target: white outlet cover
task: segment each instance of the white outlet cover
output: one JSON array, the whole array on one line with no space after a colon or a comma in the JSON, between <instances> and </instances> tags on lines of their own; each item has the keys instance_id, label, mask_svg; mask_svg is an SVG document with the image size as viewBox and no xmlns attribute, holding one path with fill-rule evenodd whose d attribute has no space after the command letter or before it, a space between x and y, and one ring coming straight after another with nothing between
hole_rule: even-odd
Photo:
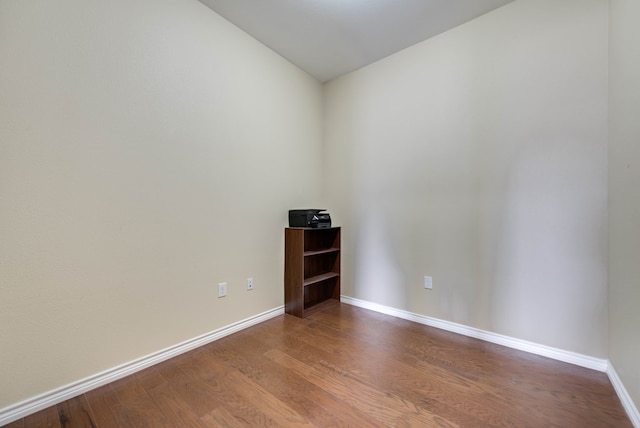
<instances>
[{"instance_id":1,"label":"white outlet cover","mask_svg":"<svg viewBox=\"0 0 640 428\"><path fill-rule=\"evenodd\" d=\"M247 281L247 290L253 290L254 286L254 279L252 278L248 278Z\"/></svg>"},{"instance_id":2,"label":"white outlet cover","mask_svg":"<svg viewBox=\"0 0 640 428\"><path fill-rule=\"evenodd\" d=\"M227 294L227 283L225 282L223 282L218 284L218 297L225 297Z\"/></svg>"},{"instance_id":3,"label":"white outlet cover","mask_svg":"<svg viewBox=\"0 0 640 428\"><path fill-rule=\"evenodd\" d=\"M427 289L432 289L433 287L432 277L428 276L425 276L424 279L424 288Z\"/></svg>"}]
</instances>

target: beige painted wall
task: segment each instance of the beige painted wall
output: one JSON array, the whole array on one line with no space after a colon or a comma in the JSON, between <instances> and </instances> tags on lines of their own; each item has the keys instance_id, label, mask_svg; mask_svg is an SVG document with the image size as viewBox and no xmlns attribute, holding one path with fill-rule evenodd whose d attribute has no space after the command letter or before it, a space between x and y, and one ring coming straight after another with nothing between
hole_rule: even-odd
<instances>
[{"instance_id":1,"label":"beige painted wall","mask_svg":"<svg viewBox=\"0 0 640 428\"><path fill-rule=\"evenodd\" d=\"M606 195L607 1L522 0L326 85L326 169L320 161L323 93L318 83L195 1L85 2L81 1L0 0L0 363L0 408L177 343L282 304L282 232L288 208L322 204L330 208L336 224L344 225L344 294L599 357L609 356L636 403L640 401L638 292L638 174L633 162L639 158L637 25L638 5L634 0L611 0L610 45L609 247L609 355L607 351ZM225 280L230 283L229 297L216 299L216 283ZM434 291L421 289L424 274L434 275ZM254 292L243 291L247 276L257 279ZM324 202L318 202L326 179Z\"/></svg>"},{"instance_id":2,"label":"beige painted wall","mask_svg":"<svg viewBox=\"0 0 640 428\"><path fill-rule=\"evenodd\" d=\"M519 0L466 24L329 83L326 88L326 193L335 221L345 226L343 241L344 294L374 302L604 359L607 355L607 1L597 0ZM434 290L423 290L423 275L433 276Z\"/></svg>"},{"instance_id":3,"label":"beige painted wall","mask_svg":"<svg viewBox=\"0 0 640 428\"><path fill-rule=\"evenodd\" d=\"M640 27L640 3L636 0L610 0L610 89L609 106L610 122L609 145L609 332L610 360L636 405L640 409L640 311L637 307L640 303Z\"/></svg>"},{"instance_id":4,"label":"beige painted wall","mask_svg":"<svg viewBox=\"0 0 640 428\"><path fill-rule=\"evenodd\" d=\"M319 83L194 0L87 1L7 0L0 1L0 408L126 362L283 304L283 231L289 208L319 205L322 125L322 89ZM217 299L217 282L229 281L229 296ZM245 283L248 276L255 277L255 290L247 293Z\"/></svg>"}]
</instances>

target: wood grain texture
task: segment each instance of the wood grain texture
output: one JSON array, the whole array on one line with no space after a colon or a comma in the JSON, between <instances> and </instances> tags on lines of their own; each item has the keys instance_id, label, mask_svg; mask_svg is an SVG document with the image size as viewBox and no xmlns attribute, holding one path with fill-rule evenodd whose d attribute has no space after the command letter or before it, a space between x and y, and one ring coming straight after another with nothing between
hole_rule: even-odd
<instances>
[{"instance_id":1,"label":"wood grain texture","mask_svg":"<svg viewBox=\"0 0 640 428\"><path fill-rule=\"evenodd\" d=\"M50 407L34 414L28 416L24 418L24 426L31 428L60 428L61 426L57 408L55 405L54 407Z\"/></svg>"},{"instance_id":2,"label":"wood grain texture","mask_svg":"<svg viewBox=\"0 0 640 428\"><path fill-rule=\"evenodd\" d=\"M304 311L304 290L302 286L304 279L304 230L300 229L285 229L285 263L284 278L285 300L285 309L286 313L299 317L303 317Z\"/></svg>"},{"instance_id":3,"label":"wood grain texture","mask_svg":"<svg viewBox=\"0 0 640 428\"><path fill-rule=\"evenodd\" d=\"M244 427L248 426L307 427L416 427L482 427L505 426L530 427L632 427L605 374L347 305L337 304L305 318L284 315L267 321L12 423L8 427Z\"/></svg>"},{"instance_id":4,"label":"wood grain texture","mask_svg":"<svg viewBox=\"0 0 640 428\"><path fill-rule=\"evenodd\" d=\"M306 317L326 309L332 304L338 303L340 298L340 254L341 228L336 227L324 229L298 228L285 228L285 269L284 273L285 313L301 317Z\"/></svg>"}]
</instances>

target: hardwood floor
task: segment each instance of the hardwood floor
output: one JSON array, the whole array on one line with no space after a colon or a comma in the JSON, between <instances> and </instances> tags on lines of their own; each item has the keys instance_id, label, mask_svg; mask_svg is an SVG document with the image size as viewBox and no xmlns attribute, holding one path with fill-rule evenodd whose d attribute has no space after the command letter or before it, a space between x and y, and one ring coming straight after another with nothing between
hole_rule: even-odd
<instances>
[{"instance_id":1,"label":"hardwood floor","mask_svg":"<svg viewBox=\"0 0 640 428\"><path fill-rule=\"evenodd\" d=\"M258 426L307 427L377 427L390 426L413 427L473 427L496 426L534 427L632 427L606 374L548 359L343 304L339 304L304 320L284 315L245 330L15 422L8 427L235 427Z\"/></svg>"}]
</instances>

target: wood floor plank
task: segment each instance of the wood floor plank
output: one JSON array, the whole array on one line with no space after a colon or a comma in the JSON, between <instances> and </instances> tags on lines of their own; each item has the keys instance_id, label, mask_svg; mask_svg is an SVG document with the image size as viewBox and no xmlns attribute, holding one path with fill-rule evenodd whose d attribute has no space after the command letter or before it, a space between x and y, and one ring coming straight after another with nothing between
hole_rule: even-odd
<instances>
[{"instance_id":1,"label":"wood floor plank","mask_svg":"<svg viewBox=\"0 0 640 428\"><path fill-rule=\"evenodd\" d=\"M111 409L113 409L120 403L110 383L99 388L86 392L85 396L89 404L92 416L98 427L114 427L118 426L118 421L114 416Z\"/></svg>"},{"instance_id":2,"label":"wood floor plank","mask_svg":"<svg viewBox=\"0 0 640 428\"><path fill-rule=\"evenodd\" d=\"M339 427L426 426L609 427L632 427L606 374L560 362L348 305L338 304L303 319L285 315L274 318L32 415L8 425L12 427L44 427L67 428L78 426L111 427L220 427L270 426Z\"/></svg>"},{"instance_id":3,"label":"wood floor plank","mask_svg":"<svg viewBox=\"0 0 640 428\"><path fill-rule=\"evenodd\" d=\"M233 392L247 402L251 403L258 410L264 413L266 411L274 422L282 426L312 426L307 420L288 405L269 392L266 388L255 382L248 376L238 370L234 370L226 364L225 360L213 357L215 354L210 351L207 354L203 353L202 356L209 356L208 365L214 369L217 373L226 373L220 379L230 386L226 393ZM227 346L223 343L215 347L226 351Z\"/></svg>"},{"instance_id":4,"label":"wood floor plank","mask_svg":"<svg viewBox=\"0 0 640 428\"><path fill-rule=\"evenodd\" d=\"M58 412L56 406L52 406L47 408L28 416L24 418L24 423L25 427L42 428L61 428Z\"/></svg>"},{"instance_id":5,"label":"wood floor plank","mask_svg":"<svg viewBox=\"0 0 640 428\"><path fill-rule=\"evenodd\" d=\"M498 423L514 425L525 417L531 417L531 409L516 406L503 396L499 390L446 371L436 366L423 365L419 370L414 366L406 364L396 358L398 350L391 347L381 346L377 343L368 343L364 340L356 338L349 339L347 344L341 346L342 350L338 359L332 352L323 350L327 347L323 335L315 335L313 343L309 342L307 346L318 346L312 353L300 353L289 351L290 355L306 360L311 354L314 362L320 356L319 364L325 366L330 370L342 372L344 376L349 376L376 388L387 388L403 398L416 402L422 402L428 397L429 410L462 423L469 420L465 415L475 418L480 418ZM502 411L506 403L511 405L511 411L506 415ZM309 340L301 335L300 340Z\"/></svg>"},{"instance_id":6,"label":"wood floor plank","mask_svg":"<svg viewBox=\"0 0 640 428\"><path fill-rule=\"evenodd\" d=\"M396 395L400 392L405 393L400 386L399 377L403 374L397 369L412 370L411 368L404 368L391 360L378 357L378 349L371 348L357 340L351 340L351 344L345 343L340 351L334 350L319 334L314 336L304 335L299 335L298 340L305 342L304 346L299 346L281 350L311 365L318 364L343 376L348 377L382 390L391 388ZM446 392L432 387L430 391L421 391L423 394L430 394L430 405L444 417L453 420L454 415L460 423L472 421L473 417L465 419L461 409L452 409L449 404L434 408L433 403L438 404L437 395ZM434 382L430 379L425 383L423 373L413 373L404 377L417 384L410 386L419 387L423 390ZM372 380L371 376L379 377L386 372L386 379L376 385ZM463 402L471 401L468 395L469 391L462 391L467 398ZM383 348L382 355L387 357L389 350ZM448 395L442 400L446 403L452 401Z\"/></svg>"},{"instance_id":7,"label":"wood floor plank","mask_svg":"<svg viewBox=\"0 0 640 428\"><path fill-rule=\"evenodd\" d=\"M167 362L164 362L158 365L148 368L140 372L134 374L133 376L147 392L152 389L167 383L167 379L161 374L161 368L164 367Z\"/></svg>"},{"instance_id":8,"label":"wood floor plank","mask_svg":"<svg viewBox=\"0 0 640 428\"><path fill-rule=\"evenodd\" d=\"M135 375L120 380L113 383L112 386L118 401L111 410L117 421L119 427L169 427L173 426L172 422L165 417L141 384Z\"/></svg>"},{"instance_id":9,"label":"wood floor plank","mask_svg":"<svg viewBox=\"0 0 640 428\"><path fill-rule=\"evenodd\" d=\"M286 402L301 414L305 414L312 423L328 426L367 426L374 427L382 425L365 413L351 407L289 370L264 357L263 353L268 351L271 347L261 342L262 334L243 335L242 341L236 341L223 347L210 348L211 354L252 379L282 401Z\"/></svg>"},{"instance_id":10,"label":"wood floor plank","mask_svg":"<svg viewBox=\"0 0 640 428\"><path fill-rule=\"evenodd\" d=\"M373 321L374 328L369 337L361 328L354 328L360 335L349 338L347 342L363 340L359 347L370 356L367 361L375 361L375 348L380 332L387 338L384 343L391 344L386 356L398 361L405 361L407 365L416 368L432 381L443 380L434 390L451 394L449 398L427 390L430 404L426 407L439 414L447 414L442 405L455 407L457 412L453 420L463 423L459 418L466 414L484 420L519 425L527 421L536 423L540 426L547 425L553 420L563 420L571 426L604 423L612 418L601 408L610 405L616 408L619 404L610 384L607 389L607 399L598 398L599 394L590 400L587 391L572 391L570 385L582 381L582 376L572 377L570 373L558 376L558 367L567 369L566 364L553 361L556 375L544 380L541 385L537 373L529 373L526 368L532 355L516 351L526 364L513 357L514 350L512 350L472 339L472 348L458 343L448 354L456 356L456 367L430 363L430 357L439 352L428 348L422 358L407 359L412 353L411 342L426 343L424 338L411 338L404 334L405 328L400 331L388 331L394 327L376 325ZM417 400L417 396L411 398L406 395L420 392L421 388L413 383L414 375L404 378L394 375L392 379L380 379L376 382L369 379L375 386L392 385L391 390L408 399ZM478 367L464 368L468 361L472 366L478 357L484 361L496 359L498 369L489 379L486 372ZM378 370L375 366L365 365L361 368L364 373L387 376L394 365L386 360L382 365L388 366L389 370ZM324 325L325 332L331 329L339 335L349 331L349 317L340 316L340 331ZM537 384L533 386L525 383L518 385L501 382L511 374ZM477 386L476 393L472 395L457 389L459 385ZM549 397L554 397L555 404L565 402L568 406L544 405ZM569 372L596 372L571 366ZM353 356L343 355L346 367ZM466 351L479 349L482 353L478 356ZM430 328L410 323L415 328L424 327L425 332ZM487 347L496 348L488 352L482 351ZM502 352L509 354L510 359L505 359ZM503 410L505 406L510 407L507 414ZM316 338L315 343L321 343L322 339ZM456 397L465 397L461 403ZM549 360L538 356L532 356L538 359ZM595 374L599 376L607 376L601 373ZM331 317L328 313L322 317ZM467 376L470 372L476 375ZM593 390L594 384L588 387Z\"/></svg>"},{"instance_id":11,"label":"wood floor plank","mask_svg":"<svg viewBox=\"0 0 640 428\"><path fill-rule=\"evenodd\" d=\"M276 424L270 416L259 409L235 390L233 383L229 376L233 370L223 362L216 359L206 352L198 352L196 355L200 365L208 367L204 372L210 375L207 379L199 379L196 372L187 372L191 380L188 385L196 385L201 391L216 407L211 413L211 415L228 415L235 420L239 421L244 426L276 426ZM207 415L203 415L201 419L208 420ZM215 409L222 409L217 413ZM210 373L216 373L212 377ZM192 402L191 405L197 405Z\"/></svg>"},{"instance_id":12,"label":"wood floor plank","mask_svg":"<svg viewBox=\"0 0 640 428\"><path fill-rule=\"evenodd\" d=\"M97 426L91 415L90 407L88 404L84 395L81 395L65 401L57 405L58 414L61 427L64 428L95 428Z\"/></svg>"},{"instance_id":13,"label":"wood floor plank","mask_svg":"<svg viewBox=\"0 0 640 428\"><path fill-rule=\"evenodd\" d=\"M201 379L196 376L191 376L181 368L180 363L171 365L165 365L160 371L167 380L167 386L171 388L190 408L192 413L199 417L201 417L209 413L219 407L224 403L224 397L217 393L212 392L210 388ZM201 367L207 367L207 363L202 360L198 360Z\"/></svg>"},{"instance_id":14,"label":"wood floor plank","mask_svg":"<svg viewBox=\"0 0 640 428\"><path fill-rule=\"evenodd\" d=\"M430 413L410 402L405 401L394 395L374 389L364 384L359 383L354 379L341 374L336 375L332 370L328 370L321 367L312 367L298 360L279 350L273 349L264 355L286 368L295 372L299 375L354 407L362 409L384 424L393 425L410 415L413 421L419 422L424 426L458 426L443 419Z\"/></svg>"},{"instance_id":15,"label":"wood floor plank","mask_svg":"<svg viewBox=\"0 0 640 428\"><path fill-rule=\"evenodd\" d=\"M293 427L314 427L306 418L295 411L286 403L278 399L265 388L262 387L243 374L233 371L228 378L232 388L254 406L258 409L267 414L280 426Z\"/></svg>"},{"instance_id":16,"label":"wood floor plank","mask_svg":"<svg viewBox=\"0 0 640 428\"><path fill-rule=\"evenodd\" d=\"M542 357L457 335L444 335L439 329L435 334L432 328L402 320L394 320L383 325L377 325L368 340L361 328L352 328L360 334L347 340L367 340L377 343L377 335L383 334L390 350L389 356L416 368L433 378L434 370L453 386L458 382L473 382L500 398L497 403L498 409L506 404L510 406L510 413L519 418L543 424L555 418L564 420L574 426L582 426L586 424L605 424L614 417L606 409L619 408L619 401L616 395L611 393L613 389L605 374ZM548 401L553 396L555 403L568 403L568 406L531 406L532 403ZM349 317L340 314L341 334L350 331ZM437 342L428 347L429 336L440 336ZM365 371L369 373L388 373L388 371L377 371L368 366ZM446 351L448 341L453 341L455 345ZM486 402L478 401L485 408L492 407ZM618 424L625 424L626 418L624 414ZM401 329L395 329L392 324L399 324ZM325 313L320 316L331 317L331 314ZM405 387L404 391L418 390ZM325 325L324 332L331 328ZM445 353L449 359L443 357Z\"/></svg>"},{"instance_id":17,"label":"wood floor plank","mask_svg":"<svg viewBox=\"0 0 640 428\"><path fill-rule=\"evenodd\" d=\"M230 413L222 407L219 407L205 415L201 418L202 422L211 427L230 428L245 428L246 426L241 420L237 419Z\"/></svg>"},{"instance_id":18,"label":"wood floor plank","mask_svg":"<svg viewBox=\"0 0 640 428\"><path fill-rule=\"evenodd\" d=\"M226 367L223 372L217 372L212 367L207 364L208 358L205 352L207 348L206 346L189 353L191 358L175 363L185 373L200 380L205 381L224 375L228 369Z\"/></svg>"},{"instance_id":19,"label":"wood floor plank","mask_svg":"<svg viewBox=\"0 0 640 428\"><path fill-rule=\"evenodd\" d=\"M160 384L148 391L149 394L154 401L157 407L167 420L175 427L196 428L200 427L205 428L206 426L200 419L188 403L189 397L183 397L172 388L171 382Z\"/></svg>"}]
</instances>

